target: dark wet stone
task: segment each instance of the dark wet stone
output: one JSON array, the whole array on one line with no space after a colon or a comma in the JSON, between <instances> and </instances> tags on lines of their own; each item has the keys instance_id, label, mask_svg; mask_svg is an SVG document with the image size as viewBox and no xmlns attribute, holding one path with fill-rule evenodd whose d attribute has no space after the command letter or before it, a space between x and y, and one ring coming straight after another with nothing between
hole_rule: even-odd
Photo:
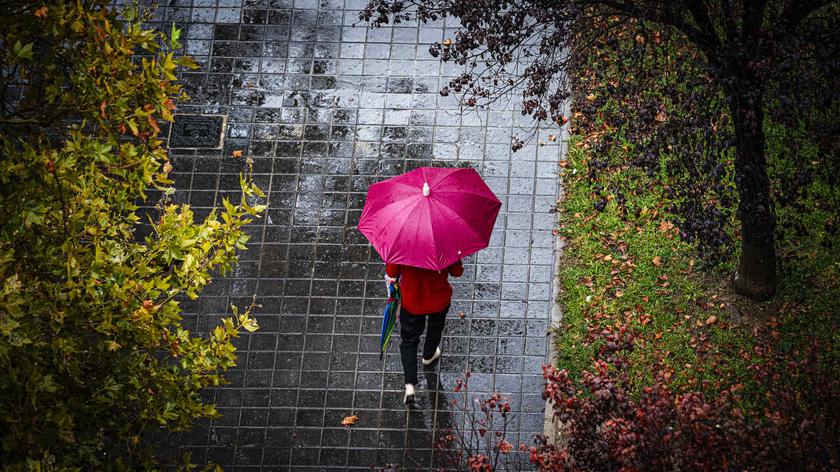
<instances>
[{"instance_id":1,"label":"dark wet stone","mask_svg":"<svg viewBox=\"0 0 840 472\"><path fill-rule=\"evenodd\" d=\"M472 370L471 390L510 394L513 410L527 416L515 423L509 437L526 439L541 429L541 365L550 346L546 334L551 301L553 215L548 213L557 194L556 161L545 160L545 148L510 155L509 138L518 119L513 105L482 116L460 115L457 103L436 93L451 72L424 55L427 43L444 39L444 28L407 25L373 30L351 26L362 6L337 0L219 0L213 5L161 6L156 21L176 21L185 28L188 49L202 68L184 72L182 82L194 102L179 104L179 113L228 115L224 144L170 150L176 184L175 201L191 204L197 217L205 217L222 198L239 199L239 174L245 170L245 160L229 157L237 149L252 157L256 183L267 192L268 212L246 229L251 239L236 268L224 276L218 274L199 300L184 302L184 325L205 334L230 313L229 305L247 306L256 292L259 332L238 338L239 363L228 372L229 385L206 392L206 398L218 404L221 415L180 436L180 451L190 450L198 463L213 460L231 470L340 470L375 467L391 462L426 470L436 464L432 446L440 430L464 420L450 405L455 379ZM398 355L399 328L384 359L379 359L379 334L384 292L381 261L356 227L370 184L421 166L460 166L477 168L504 203L490 247L466 260L466 274L454 284L454 298L443 343L444 356L434 369L422 369L416 407L407 413L402 404L403 375ZM362 418L352 431L339 425L342 419L353 413ZM137 233L149 234L149 225L142 225ZM149 208L159 195L151 194Z\"/></svg>"}]
</instances>

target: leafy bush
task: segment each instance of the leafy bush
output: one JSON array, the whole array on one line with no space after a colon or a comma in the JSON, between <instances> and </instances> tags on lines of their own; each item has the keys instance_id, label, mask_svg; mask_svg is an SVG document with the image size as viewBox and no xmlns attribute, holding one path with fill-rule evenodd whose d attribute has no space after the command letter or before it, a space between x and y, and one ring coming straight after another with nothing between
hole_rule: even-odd
<instances>
[{"instance_id":1,"label":"leafy bush","mask_svg":"<svg viewBox=\"0 0 840 472\"><path fill-rule=\"evenodd\" d=\"M766 418L754 418L735 407L743 386L734 385L714 399L696 391L676 395L663 379L645 388L638 397L627 390L628 383L617 364L596 359L591 372L584 372L582 383L569 378L568 371L546 367L544 375L547 381L545 396L553 403L555 415L562 425L562 442L559 447L542 442L531 450L531 462L542 470L633 471L659 470L702 471L735 470L778 471L831 471L840 466L840 458L835 447L840 425L836 411L838 381L823 370L812 350L803 360L787 367L797 370L794 376L820 379L802 407L802 399L789 396L786 382L773 381L775 369L766 366L774 361L772 356L757 355L756 370L762 373L757 377L772 395L765 411ZM813 416L814 410L823 412L825 416Z\"/></svg>"},{"instance_id":2,"label":"leafy bush","mask_svg":"<svg viewBox=\"0 0 840 472\"><path fill-rule=\"evenodd\" d=\"M231 339L241 331L258 328L247 312L226 319L207 339L193 336L180 325L178 297L195 298L211 278L211 272L230 270L247 239L242 227L264 210L245 198L262 195L246 176L242 178L242 200L196 223L189 207L161 202L156 216L148 216L153 232L142 240L134 234L141 217L137 204L149 189L169 190L171 165L160 137L160 121L171 121L180 88L174 81L176 67L193 65L189 58L175 58L179 33L173 26L170 38L140 26L145 18L132 8L118 14L103 0L74 2L5 2L0 8L0 58L5 102L0 110L0 402L0 462L11 469L51 468L135 468L143 462L145 433L161 425L176 429L189 427L191 419L215 415L214 407L201 402L200 389L223 382L222 374L236 359Z\"/></svg>"}]
</instances>

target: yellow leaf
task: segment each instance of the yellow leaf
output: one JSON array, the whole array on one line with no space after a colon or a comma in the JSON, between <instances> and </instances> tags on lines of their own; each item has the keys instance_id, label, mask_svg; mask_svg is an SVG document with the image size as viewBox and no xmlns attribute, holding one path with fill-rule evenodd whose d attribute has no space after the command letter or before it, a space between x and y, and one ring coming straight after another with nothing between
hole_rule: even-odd
<instances>
[{"instance_id":1,"label":"yellow leaf","mask_svg":"<svg viewBox=\"0 0 840 472\"><path fill-rule=\"evenodd\" d=\"M442 44L445 46L450 46L452 44L452 40L448 38L444 40Z\"/></svg>"},{"instance_id":2,"label":"yellow leaf","mask_svg":"<svg viewBox=\"0 0 840 472\"><path fill-rule=\"evenodd\" d=\"M232 157L237 158L241 158L243 155L243 151L241 150L234 150L232 153Z\"/></svg>"},{"instance_id":3,"label":"yellow leaf","mask_svg":"<svg viewBox=\"0 0 840 472\"><path fill-rule=\"evenodd\" d=\"M341 423L342 425L347 426L351 426L355 424L359 419L359 417L355 415L351 416L348 416L343 419Z\"/></svg>"}]
</instances>

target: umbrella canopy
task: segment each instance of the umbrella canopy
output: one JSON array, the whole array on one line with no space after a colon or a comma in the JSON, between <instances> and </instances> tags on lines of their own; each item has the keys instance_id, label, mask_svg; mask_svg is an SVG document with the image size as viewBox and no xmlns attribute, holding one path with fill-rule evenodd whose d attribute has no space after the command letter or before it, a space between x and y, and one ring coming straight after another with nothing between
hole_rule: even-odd
<instances>
[{"instance_id":1,"label":"umbrella canopy","mask_svg":"<svg viewBox=\"0 0 840 472\"><path fill-rule=\"evenodd\" d=\"M380 346L380 360L383 357L388 345L398 317L401 310L399 286L397 282L392 282L388 284L388 291L389 297L383 314L383 318L381 327Z\"/></svg>"},{"instance_id":2,"label":"umbrella canopy","mask_svg":"<svg viewBox=\"0 0 840 472\"><path fill-rule=\"evenodd\" d=\"M501 203L473 168L433 168L423 167L370 186L358 227L368 239L385 262L436 270L442 270L460 259L487 247Z\"/></svg>"}]
</instances>

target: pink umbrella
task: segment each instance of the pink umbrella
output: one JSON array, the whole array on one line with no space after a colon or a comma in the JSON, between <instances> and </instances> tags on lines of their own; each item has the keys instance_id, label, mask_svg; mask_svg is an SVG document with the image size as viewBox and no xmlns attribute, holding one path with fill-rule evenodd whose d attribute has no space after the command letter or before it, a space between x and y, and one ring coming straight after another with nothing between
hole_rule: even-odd
<instances>
[{"instance_id":1,"label":"pink umbrella","mask_svg":"<svg viewBox=\"0 0 840 472\"><path fill-rule=\"evenodd\" d=\"M385 262L437 270L444 269L458 260L487 247L501 203L475 170L466 168L433 168L423 167L370 186L358 228L368 239Z\"/></svg>"}]
</instances>

